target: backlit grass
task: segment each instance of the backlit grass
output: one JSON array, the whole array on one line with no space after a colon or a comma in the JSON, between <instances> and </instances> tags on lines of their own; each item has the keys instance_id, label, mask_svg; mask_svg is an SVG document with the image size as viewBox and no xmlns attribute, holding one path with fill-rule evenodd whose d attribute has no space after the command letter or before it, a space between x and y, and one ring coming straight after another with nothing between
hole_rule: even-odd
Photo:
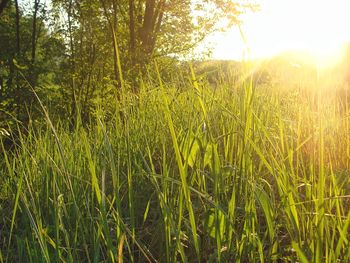
<instances>
[{"instance_id":1,"label":"backlit grass","mask_svg":"<svg viewBox=\"0 0 350 263\"><path fill-rule=\"evenodd\" d=\"M174 81L163 81L160 77L143 79L138 95L123 93L123 102L115 104L115 112L98 106L89 122L79 120L72 130L65 121L50 122L50 112L43 111L43 123L31 123L26 134L14 130L9 131L15 144L8 149L2 136L0 167L0 262L193 262L278 262L283 261L316 262L350 262L349 235L350 113L346 91L341 97L337 93L314 88L301 87L292 89L269 86L255 86L251 80L220 80L214 87L204 80L197 81L194 71L187 77L179 77Z\"/></svg>"}]
</instances>

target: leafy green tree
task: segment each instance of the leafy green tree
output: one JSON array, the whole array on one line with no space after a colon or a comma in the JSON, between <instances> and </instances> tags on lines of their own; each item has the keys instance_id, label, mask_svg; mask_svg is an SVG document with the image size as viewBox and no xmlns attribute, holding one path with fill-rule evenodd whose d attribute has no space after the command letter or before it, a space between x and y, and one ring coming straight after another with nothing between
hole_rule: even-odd
<instances>
[{"instance_id":1,"label":"leafy green tree","mask_svg":"<svg viewBox=\"0 0 350 263\"><path fill-rule=\"evenodd\" d=\"M52 0L48 6L44 0L31 0L28 7L16 0L10 1L1 0L0 11L1 64L0 77L1 93L5 94L0 103L13 113L27 115L27 108L36 104L30 86L61 109L64 109L70 115L73 123L78 112L87 119L90 111L101 96L107 100L120 99L122 87L128 90L137 91L140 73L145 73L148 63L155 58L162 59L168 63L170 59L188 54L193 48L211 32L225 27L239 22L239 15L253 7L226 0L208 0L204 1L178 0ZM55 104L51 98L55 98Z\"/></svg>"},{"instance_id":2,"label":"leafy green tree","mask_svg":"<svg viewBox=\"0 0 350 263\"><path fill-rule=\"evenodd\" d=\"M32 92L32 88L44 98L49 98L54 89L60 82L59 78L61 65L65 59L65 48L62 36L53 34L49 30L46 24L45 9L43 5L38 5L35 17L31 11L19 7L16 0L13 4L11 1L0 17L0 96L0 108L3 113L11 114L24 122L28 122L28 113L35 109L36 101ZM52 89L46 89L49 85ZM37 20L34 24L34 18Z\"/></svg>"}]
</instances>

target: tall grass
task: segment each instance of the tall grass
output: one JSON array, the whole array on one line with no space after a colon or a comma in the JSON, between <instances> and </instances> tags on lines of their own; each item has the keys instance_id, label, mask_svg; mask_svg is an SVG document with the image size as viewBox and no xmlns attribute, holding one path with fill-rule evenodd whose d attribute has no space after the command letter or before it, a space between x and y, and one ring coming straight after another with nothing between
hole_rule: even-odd
<instances>
[{"instance_id":1,"label":"tall grass","mask_svg":"<svg viewBox=\"0 0 350 263\"><path fill-rule=\"evenodd\" d=\"M350 156L349 107L338 97L317 89L287 89L269 86L254 86L252 81L219 81L215 88L203 80L199 80L192 68L189 78L178 77L176 82L166 83L158 72L155 80L143 78L139 95L123 94L123 100L113 115L98 107L90 123L83 126L80 119L73 130L63 121L51 122L49 112L43 111L46 125L31 125L26 135L12 130L14 145L9 151L1 140L0 193L0 262L195 262L272 262L289 261L312 262L350 262L349 235L350 212L349 165Z\"/></svg>"}]
</instances>

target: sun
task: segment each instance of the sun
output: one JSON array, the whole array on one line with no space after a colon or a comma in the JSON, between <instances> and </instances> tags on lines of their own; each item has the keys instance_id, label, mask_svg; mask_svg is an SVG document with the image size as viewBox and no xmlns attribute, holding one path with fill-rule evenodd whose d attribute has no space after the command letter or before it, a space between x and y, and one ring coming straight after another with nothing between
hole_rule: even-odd
<instances>
[{"instance_id":1,"label":"sun","mask_svg":"<svg viewBox=\"0 0 350 263\"><path fill-rule=\"evenodd\" d=\"M270 57L282 52L290 50L302 50L307 52L314 57L321 68L336 62L339 58L341 54L341 48L345 43L350 41L350 31L348 27L350 24L350 17L348 13L350 9L350 0L262 0L254 2L260 5L260 11L246 14L242 17L243 23L241 29L247 41L247 47L242 41L239 32L235 27L230 29L224 34L216 34L210 40L217 44L213 54L214 58L222 59L227 58L234 59L238 59L242 58L242 54L249 48L249 55L251 59Z\"/></svg>"}]
</instances>

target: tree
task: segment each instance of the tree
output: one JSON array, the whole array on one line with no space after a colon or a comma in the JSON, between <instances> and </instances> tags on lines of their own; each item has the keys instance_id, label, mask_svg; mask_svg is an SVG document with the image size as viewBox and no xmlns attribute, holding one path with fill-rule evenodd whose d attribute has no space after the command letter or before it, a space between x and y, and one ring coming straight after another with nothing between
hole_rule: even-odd
<instances>
[{"instance_id":1,"label":"tree","mask_svg":"<svg viewBox=\"0 0 350 263\"><path fill-rule=\"evenodd\" d=\"M100 0L104 15L109 26L114 52L114 59L124 61L123 65L132 71L135 67L139 69L149 62L152 58L170 55L174 56L188 52L192 49L210 33L219 29L217 21L226 21L225 28L239 22L239 16L248 9L254 9L254 6L239 4L235 2L227 0L210 0L204 1L182 0L128 0L128 2L111 0ZM118 50L127 50L128 57L118 58ZM121 78L121 73L118 74L117 64L115 61L115 79ZM126 43L125 39L129 39Z\"/></svg>"},{"instance_id":2,"label":"tree","mask_svg":"<svg viewBox=\"0 0 350 263\"><path fill-rule=\"evenodd\" d=\"M20 54L20 12L18 2L18 0L15 0L16 17L16 37L17 53L19 57Z\"/></svg>"},{"instance_id":3,"label":"tree","mask_svg":"<svg viewBox=\"0 0 350 263\"><path fill-rule=\"evenodd\" d=\"M148 63L157 58L167 62L177 57L185 55L210 33L218 29L223 20L228 26L239 22L239 15L251 8L228 0L80 0L51 0L50 9L45 7L46 1L32 0L30 8L17 0L12 1L0 0L0 51L0 77L1 93L6 95L0 103L6 102L8 108L17 108L19 112L25 112L24 108L34 103L34 99L29 87L19 74L23 75L37 92L46 92L42 87L43 82L53 86L59 85L65 108L73 121L79 111L86 119L96 100L103 98L119 98L126 90L137 91L139 74L145 73Z\"/></svg>"},{"instance_id":4,"label":"tree","mask_svg":"<svg viewBox=\"0 0 350 263\"><path fill-rule=\"evenodd\" d=\"M60 74L59 69L65 58L65 48L62 37L52 34L45 23L43 13L43 7L37 6L37 13L34 20L32 9L24 11L24 7L19 6L18 1L11 2L0 17L0 109L14 115L20 120L26 122L28 119L28 110L30 111L36 107L36 101L28 82L37 87L36 91L43 98L48 97L55 87L60 81L58 77ZM50 89L43 89L41 85L51 85ZM36 44L33 48L33 42Z\"/></svg>"},{"instance_id":5,"label":"tree","mask_svg":"<svg viewBox=\"0 0 350 263\"><path fill-rule=\"evenodd\" d=\"M40 1L38 0L34 0L33 11L32 28L32 38L31 42L32 42L31 60L32 64L36 63L35 62L36 52L37 34L37 21Z\"/></svg>"},{"instance_id":6,"label":"tree","mask_svg":"<svg viewBox=\"0 0 350 263\"><path fill-rule=\"evenodd\" d=\"M1 0L0 3L0 16L1 14L9 2L9 0Z\"/></svg>"}]
</instances>

